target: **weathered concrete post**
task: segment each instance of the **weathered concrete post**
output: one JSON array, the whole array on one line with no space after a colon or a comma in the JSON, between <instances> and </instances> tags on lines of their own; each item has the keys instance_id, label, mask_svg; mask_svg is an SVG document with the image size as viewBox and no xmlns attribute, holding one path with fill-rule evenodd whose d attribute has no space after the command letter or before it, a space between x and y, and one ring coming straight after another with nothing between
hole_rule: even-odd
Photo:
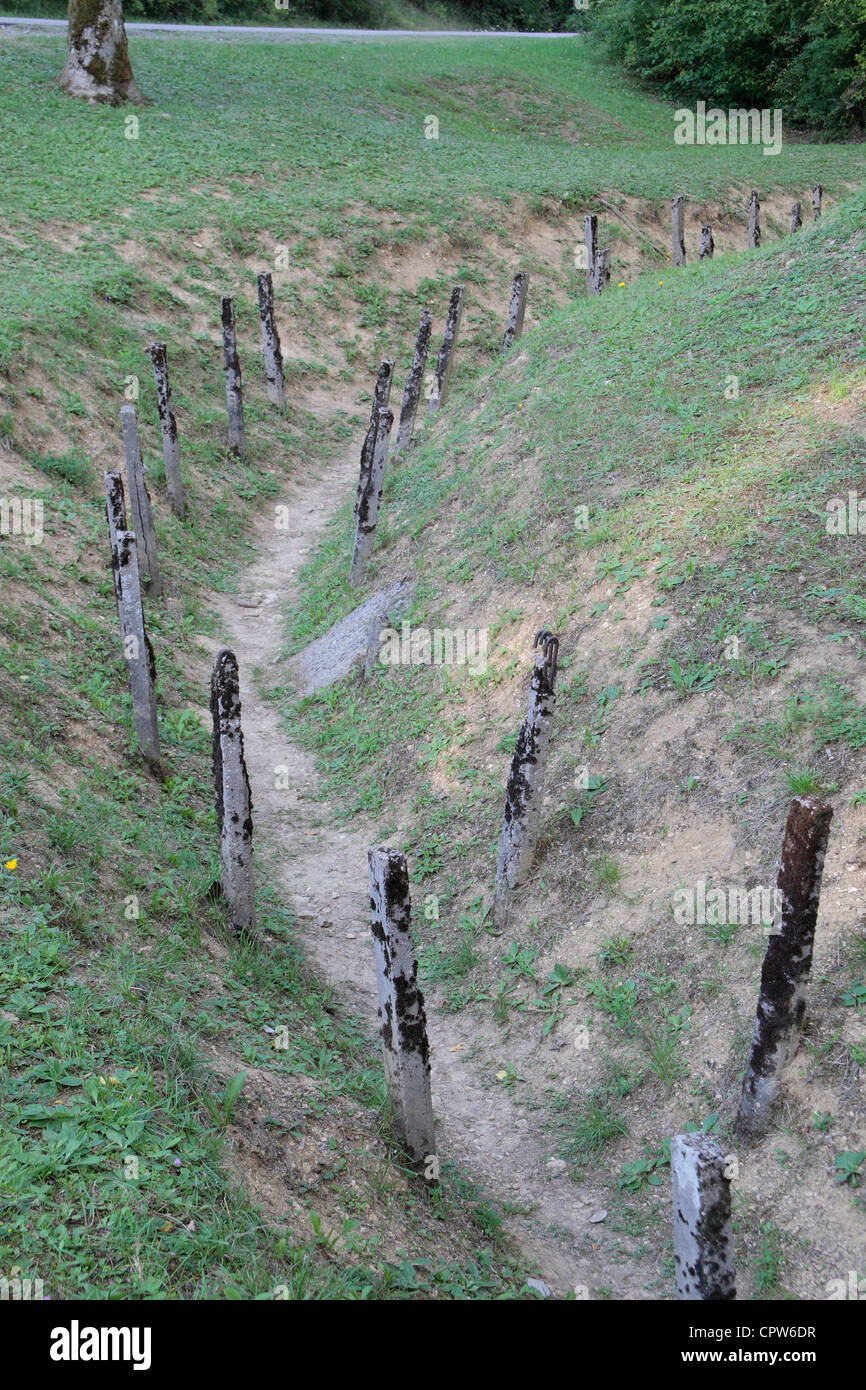
<instances>
[{"instance_id":1,"label":"weathered concrete post","mask_svg":"<svg viewBox=\"0 0 866 1390\"><path fill-rule=\"evenodd\" d=\"M430 1087L430 1067L424 998L417 982L417 967L411 927L411 908L406 857L390 848L371 848L368 853L373 937L386 1085L395 1109L396 1124L400 1138L412 1162L423 1167L425 1179L434 1180L439 1176Z\"/></svg>"},{"instance_id":2,"label":"weathered concrete post","mask_svg":"<svg viewBox=\"0 0 866 1390\"><path fill-rule=\"evenodd\" d=\"M748 248L757 249L761 243L760 214L760 206L757 191L753 190L750 196L748 230Z\"/></svg>"},{"instance_id":3,"label":"weathered concrete post","mask_svg":"<svg viewBox=\"0 0 866 1390\"><path fill-rule=\"evenodd\" d=\"M584 235L587 265L586 272L586 286L587 294L596 293L595 286L595 267L598 250L598 216L594 214L586 214L584 220Z\"/></svg>"},{"instance_id":4,"label":"weathered concrete post","mask_svg":"<svg viewBox=\"0 0 866 1390\"><path fill-rule=\"evenodd\" d=\"M671 1161L675 1263L678 1300L730 1301L736 1299L733 1242L730 1214L730 1179L727 1157L718 1142L709 1135L688 1133L675 1136L671 1143Z\"/></svg>"},{"instance_id":5,"label":"weathered concrete post","mask_svg":"<svg viewBox=\"0 0 866 1390\"><path fill-rule=\"evenodd\" d=\"M147 581L149 596L158 597L163 593L158 564L156 538L150 497L146 486L144 468L142 460L135 407L130 404L121 407L121 423L133 526L136 535L138 559L141 579Z\"/></svg>"},{"instance_id":6,"label":"weathered concrete post","mask_svg":"<svg viewBox=\"0 0 866 1390\"><path fill-rule=\"evenodd\" d=\"M243 402L243 385L241 368L237 351L234 300L232 296L221 296L221 319L228 420L228 435L229 449L242 461L245 457L245 428Z\"/></svg>"},{"instance_id":7,"label":"weathered concrete post","mask_svg":"<svg viewBox=\"0 0 866 1390\"><path fill-rule=\"evenodd\" d=\"M811 197L813 216L813 220L818 221L822 214L823 185L819 183L811 189Z\"/></svg>"},{"instance_id":8,"label":"weathered concrete post","mask_svg":"<svg viewBox=\"0 0 866 1390\"><path fill-rule=\"evenodd\" d=\"M450 299L443 339L438 355L428 407L428 416L432 416L445 401L452 373L456 343L462 314L465 291L464 286L457 286L452 291Z\"/></svg>"},{"instance_id":9,"label":"weathered concrete post","mask_svg":"<svg viewBox=\"0 0 866 1390\"><path fill-rule=\"evenodd\" d=\"M776 878L776 917L763 962L750 1061L744 1081L737 1123L738 1131L750 1138L759 1138L768 1127L783 1071L797 1047L806 1007L805 994L811 967L822 875L833 811L831 805L816 797L795 797L789 809Z\"/></svg>"},{"instance_id":10,"label":"weathered concrete post","mask_svg":"<svg viewBox=\"0 0 866 1390\"><path fill-rule=\"evenodd\" d=\"M224 647L217 654L212 671L210 705L213 722L212 750L216 813L219 833L222 889L227 905L229 925L236 934L255 935L256 927L252 854L252 800L244 756L238 666L235 653Z\"/></svg>"},{"instance_id":11,"label":"weathered concrete post","mask_svg":"<svg viewBox=\"0 0 866 1390\"><path fill-rule=\"evenodd\" d=\"M370 425L373 426L379 412L388 406L393 379L394 360L384 358L378 369L371 410Z\"/></svg>"},{"instance_id":12,"label":"weathered concrete post","mask_svg":"<svg viewBox=\"0 0 866 1390\"><path fill-rule=\"evenodd\" d=\"M598 295L609 286L611 277L610 264L610 248L604 248L597 251L593 277L593 283L594 293Z\"/></svg>"},{"instance_id":13,"label":"weathered concrete post","mask_svg":"<svg viewBox=\"0 0 866 1390\"><path fill-rule=\"evenodd\" d=\"M791 233L798 231L802 227L801 204L798 200L792 205L791 218Z\"/></svg>"},{"instance_id":14,"label":"weathered concrete post","mask_svg":"<svg viewBox=\"0 0 866 1390\"><path fill-rule=\"evenodd\" d=\"M714 254L714 240L711 226L707 224L703 224L701 229L700 252L700 259L712 259Z\"/></svg>"},{"instance_id":15,"label":"weathered concrete post","mask_svg":"<svg viewBox=\"0 0 866 1390\"><path fill-rule=\"evenodd\" d=\"M185 498L180 463L177 424L172 410L166 344L153 342L149 349L152 362L157 394L158 410L162 435L167 490L172 512L182 520L185 514Z\"/></svg>"},{"instance_id":16,"label":"weathered concrete post","mask_svg":"<svg viewBox=\"0 0 866 1390\"><path fill-rule=\"evenodd\" d=\"M523 885L531 869L534 858L543 796L546 759L555 706L554 686L558 651L558 639L546 630L540 630L534 640L535 653L527 714L519 733L507 784L504 816L499 848L493 910L494 924L501 929L507 927L514 891Z\"/></svg>"},{"instance_id":17,"label":"weathered concrete post","mask_svg":"<svg viewBox=\"0 0 866 1390\"><path fill-rule=\"evenodd\" d=\"M281 410L285 410L285 394L283 364L280 342L274 315L274 293L271 273L260 273L257 278L259 307L263 349L263 355L269 400Z\"/></svg>"},{"instance_id":18,"label":"weathered concrete post","mask_svg":"<svg viewBox=\"0 0 866 1390\"><path fill-rule=\"evenodd\" d=\"M384 480L385 468L394 413L389 409L376 411L375 438L369 465L369 470L359 483L359 492L356 510L356 532L349 577L350 587L355 587L360 581L372 552ZM362 475L365 461L362 455Z\"/></svg>"},{"instance_id":19,"label":"weathered concrete post","mask_svg":"<svg viewBox=\"0 0 866 1390\"><path fill-rule=\"evenodd\" d=\"M432 314L426 308L422 313L411 369L405 385L398 428L392 455L396 459L402 455L411 441L417 409L421 393L432 328Z\"/></svg>"},{"instance_id":20,"label":"weathered concrete post","mask_svg":"<svg viewBox=\"0 0 866 1390\"><path fill-rule=\"evenodd\" d=\"M162 776L155 692L155 662L144 623L135 534L127 529L117 531L117 570L120 595L120 616L124 655L128 665L136 734L145 762L156 775Z\"/></svg>"},{"instance_id":21,"label":"weathered concrete post","mask_svg":"<svg viewBox=\"0 0 866 1390\"><path fill-rule=\"evenodd\" d=\"M123 484L120 474L115 472L105 472L104 479L107 517L111 554L112 575L113 585L121 628L123 621L120 584L118 535L128 529L127 525Z\"/></svg>"},{"instance_id":22,"label":"weathered concrete post","mask_svg":"<svg viewBox=\"0 0 866 1390\"><path fill-rule=\"evenodd\" d=\"M529 281L529 274L521 271L514 276L509 312L503 343L503 351L507 352L521 335L524 321L526 303Z\"/></svg>"},{"instance_id":23,"label":"weathered concrete post","mask_svg":"<svg viewBox=\"0 0 866 1390\"><path fill-rule=\"evenodd\" d=\"M685 266L686 258L684 234L684 200L683 195L677 195L672 198L671 204L672 216L672 261L674 266Z\"/></svg>"}]
</instances>

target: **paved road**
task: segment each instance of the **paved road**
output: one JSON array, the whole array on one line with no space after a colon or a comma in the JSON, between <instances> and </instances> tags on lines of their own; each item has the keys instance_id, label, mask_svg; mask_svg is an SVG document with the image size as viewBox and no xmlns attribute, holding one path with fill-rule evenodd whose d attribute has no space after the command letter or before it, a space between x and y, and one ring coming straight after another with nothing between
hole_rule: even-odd
<instances>
[{"instance_id":1,"label":"paved road","mask_svg":"<svg viewBox=\"0 0 866 1390\"><path fill-rule=\"evenodd\" d=\"M434 30L368 29L261 26L206 25L127 21L126 30L150 33L170 33L185 36L209 36L297 41L304 40L406 40L458 38L573 38L579 35L544 32ZM67 19L31 18L12 16L6 17L0 16L0 28L13 27L26 29L67 29Z\"/></svg>"}]
</instances>

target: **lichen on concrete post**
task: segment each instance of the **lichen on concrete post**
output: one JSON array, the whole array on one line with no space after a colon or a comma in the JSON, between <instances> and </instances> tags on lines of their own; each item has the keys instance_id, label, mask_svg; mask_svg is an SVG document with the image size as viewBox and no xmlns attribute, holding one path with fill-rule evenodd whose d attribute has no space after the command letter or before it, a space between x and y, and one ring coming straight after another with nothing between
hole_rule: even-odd
<instances>
[{"instance_id":1,"label":"lichen on concrete post","mask_svg":"<svg viewBox=\"0 0 866 1390\"><path fill-rule=\"evenodd\" d=\"M555 706L555 681L558 652L558 639L545 629L536 634L534 645L535 653L527 714L519 733L509 775L498 856L493 911L494 924L501 930L508 925L514 892L526 882L534 860L543 795L547 754Z\"/></svg>"},{"instance_id":2,"label":"lichen on concrete post","mask_svg":"<svg viewBox=\"0 0 866 1390\"><path fill-rule=\"evenodd\" d=\"M679 1134L671 1140L671 1163L676 1284L678 1301L729 1301L736 1299L733 1238L731 1226L730 1161L719 1143L708 1134Z\"/></svg>"},{"instance_id":3,"label":"lichen on concrete post","mask_svg":"<svg viewBox=\"0 0 866 1390\"><path fill-rule=\"evenodd\" d=\"M790 231L793 233L801 229L802 225L801 206L801 202L797 201L792 204Z\"/></svg>"},{"instance_id":4,"label":"lichen on concrete post","mask_svg":"<svg viewBox=\"0 0 866 1390\"><path fill-rule=\"evenodd\" d=\"M385 358L380 364L374 389L370 423L373 424L379 412L383 410L388 406L393 379L394 360Z\"/></svg>"},{"instance_id":5,"label":"lichen on concrete post","mask_svg":"<svg viewBox=\"0 0 866 1390\"><path fill-rule=\"evenodd\" d=\"M135 406L125 404L121 409L121 423L133 526L136 537L140 577L148 584L148 592L151 597L160 597L162 590L157 555L156 539L151 502L146 485L144 467L142 459Z\"/></svg>"},{"instance_id":6,"label":"lichen on concrete post","mask_svg":"<svg viewBox=\"0 0 866 1390\"><path fill-rule=\"evenodd\" d=\"M394 413L388 409L376 411L375 434L368 470L365 474L365 457L362 453L362 469L356 511L356 530L349 576L350 587L355 587L362 578L373 548L384 481L385 468Z\"/></svg>"},{"instance_id":7,"label":"lichen on concrete post","mask_svg":"<svg viewBox=\"0 0 866 1390\"><path fill-rule=\"evenodd\" d=\"M761 243L760 214L760 205L757 191L753 190L750 195L748 229L748 248L757 249Z\"/></svg>"},{"instance_id":8,"label":"lichen on concrete post","mask_svg":"<svg viewBox=\"0 0 866 1390\"><path fill-rule=\"evenodd\" d=\"M597 251L593 277L594 294L600 295L604 289L609 288L611 278L610 259L610 248L604 248Z\"/></svg>"},{"instance_id":9,"label":"lichen on concrete post","mask_svg":"<svg viewBox=\"0 0 866 1390\"><path fill-rule=\"evenodd\" d=\"M699 256L701 260L706 259L712 259L714 255L714 241L712 229L710 225L704 224L701 229L700 250Z\"/></svg>"},{"instance_id":10,"label":"lichen on concrete post","mask_svg":"<svg viewBox=\"0 0 866 1390\"><path fill-rule=\"evenodd\" d=\"M434 415L446 399L453 370L456 343L461 320L465 293L464 286L456 286L451 294L443 339L438 356L428 406L428 416Z\"/></svg>"},{"instance_id":11,"label":"lichen on concrete post","mask_svg":"<svg viewBox=\"0 0 866 1390\"><path fill-rule=\"evenodd\" d=\"M432 328L432 316L430 310L426 309L422 312L411 369L404 389L399 424L392 455L395 459L402 456L411 441L423 380Z\"/></svg>"},{"instance_id":12,"label":"lichen on concrete post","mask_svg":"<svg viewBox=\"0 0 866 1390\"><path fill-rule=\"evenodd\" d=\"M529 274L525 272L519 272L514 277L508 316L503 342L503 351L507 352L521 335L523 327L529 280Z\"/></svg>"},{"instance_id":13,"label":"lichen on concrete post","mask_svg":"<svg viewBox=\"0 0 866 1390\"><path fill-rule=\"evenodd\" d=\"M375 383L369 424L362 447L354 513L355 529L355 539L350 567L350 584L352 588L359 581L372 548L372 533L369 537L369 545L359 529L361 522L365 528L368 522L374 459L380 438L381 414L389 402L393 376L393 360L386 359L381 362ZM384 474L384 459L381 467Z\"/></svg>"},{"instance_id":14,"label":"lichen on concrete post","mask_svg":"<svg viewBox=\"0 0 866 1390\"><path fill-rule=\"evenodd\" d=\"M819 182L811 189L811 200L812 204L813 220L817 221L821 218L822 212L823 186Z\"/></svg>"},{"instance_id":15,"label":"lichen on concrete post","mask_svg":"<svg viewBox=\"0 0 866 1390\"><path fill-rule=\"evenodd\" d=\"M229 926L238 935L254 935L256 931L253 866L252 825L252 800L244 755L238 666L235 653L223 647L215 658L211 682L210 706L213 722L212 750L216 813L219 838L222 890L227 906Z\"/></svg>"},{"instance_id":16,"label":"lichen on concrete post","mask_svg":"<svg viewBox=\"0 0 866 1390\"><path fill-rule=\"evenodd\" d=\"M166 345L162 343L151 343L150 351L157 393L157 401L162 437L167 491L171 508L176 516L183 520L185 513L185 497L181 472L177 425L172 408Z\"/></svg>"},{"instance_id":17,"label":"lichen on concrete post","mask_svg":"<svg viewBox=\"0 0 866 1390\"><path fill-rule=\"evenodd\" d=\"M146 764L158 776L162 776L155 690L155 662L144 622L135 534L127 530L119 530L116 537L118 586L120 595L120 617L124 656L128 665L136 736Z\"/></svg>"},{"instance_id":18,"label":"lichen on concrete post","mask_svg":"<svg viewBox=\"0 0 866 1390\"><path fill-rule=\"evenodd\" d=\"M686 265L686 257L684 233L684 200L683 195L676 195L671 199L672 252L672 262L675 267L680 267Z\"/></svg>"},{"instance_id":19,"label":"lichen on concrete post","mask_svg":"<svg viewBox=\"0 0 866 1390\"><path fill-rule=\"evenodd\" d=\"M430 1058L424 999L417 980L417 966L411 926L411 907L406 856L390 848L373 847L368 852L373 940L379 1004L378 1014L383 1048L386 1086L394 1107L396 1125L401 1142L413 1164L421 1167L428 1182L439 1177L430 1085Z\"/></svg>"},{"instance_id":20,"label":"lichen on concrete post","mask_svg":"<svg viewBox=\"0 0 866 1390\"><path fill-rule=\"evenodd\" d=\"M260 273L257 278L259 308L263 350L263 356L269 400L281 410L285 410L285 391L283 365L280 341L276 325L274 309L274 293L271 273Z\"/></svg>"},{"instance_id":21,"label":"lichen on concrete post","mask_svg":"<svg viewBox=\"0 0 866 1390\"><path fill-rule=\"evenodd\" d=\"M115 472L105 472L104 478L106 501L106 507L110 546L113 587L118 611L118 616L122 627L122 613L119 560L118 535L128 529L127 524L123 484L120 474Z\"/></svg>"},{"instance_id":22,"label":"lichen on concrete post","mask_svg":"<svg viewBox=\"0 0 866 1390\"><path fill-rule=\"evenodd\" d=\"M230 451L243 461L246 455L242 373L237 349L234 299L230 296L221 296L221 319L228 422L228 442Z\"/></svg>"},{"instance_id":23,"label":"lichen on concrete post","mask_svg":"<svg viewBox=\"0 0 866 1390\"><path fill-rule=\"evenodd\" d=\"M584 239L586 251L586 288L587 294L595 294L595 268L598 249L598 216L594 214L586 214L584 220Z\"/></svg>"},{"instance_id":24,"label":"lichen on concrete post","mask_svg":"<svg viewBox=\"0 0 866 1390\"><path fill-rule=\"evenodd\" d=\"M784 1068L796 1052L806 1008L806 989L810 973L823 869L833 811L829 804L817 797L795 797L790 806L776 876L776 913L763 964L750 1059L743 1086L737 1122L738 1131L750 1139L758 1139L767 1130Z\"/></svg>"}]
</instances>

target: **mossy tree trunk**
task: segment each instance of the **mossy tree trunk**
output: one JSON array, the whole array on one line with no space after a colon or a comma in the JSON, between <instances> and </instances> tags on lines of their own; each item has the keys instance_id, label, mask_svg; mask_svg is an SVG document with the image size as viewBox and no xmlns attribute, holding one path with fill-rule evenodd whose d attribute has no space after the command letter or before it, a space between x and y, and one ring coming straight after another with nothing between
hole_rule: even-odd
<instances>
[{"instance_id":1,"label":"mossy tree trunk","mask_svg":"<svg viewBox=\"0 0 866 1390\"><path fill-rule=\"evenodd\" d=\"M71 95L116 106L129 102L142 104L143 97L135 81L129 59L123 14L120 0L69 0L68 57L58 83L61 89Z\"/></svg>"}]
</instances>

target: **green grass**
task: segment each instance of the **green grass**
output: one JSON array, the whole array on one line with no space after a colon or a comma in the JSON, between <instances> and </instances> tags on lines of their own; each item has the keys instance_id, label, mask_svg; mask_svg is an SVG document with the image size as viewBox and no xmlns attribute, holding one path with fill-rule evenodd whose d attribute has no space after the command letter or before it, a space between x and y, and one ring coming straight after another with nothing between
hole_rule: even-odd
<instances>
[{"instance_id":1,"label":"green grass","mask_svg":"<svg viewBox=\"0 0 866 1390\"><path fill-rule=\"evenodd\" d=\"M138 140L125 139L125 112L73 103L50 87L63 62L63 36L0 38L0 119L16 120L16 161L0 172L0 193L7 236L47 223L88 227L84 243L73 252L35 234L6 246L0 275L0 297L4 305L0 363L19 352L24 328L55 320L85 341L98 337L105 299L132 309L140 302L146 279L118 255L118 240L127 236L198 271L209 263L191 244L204 226L217 226L220 243L268 260L274 243L292 246L292 266L314 265L313 237L339 237L341 259L361 285L367 311L398 299L371 261L377 248L444 233L469 252L489 223L487 203L503 208L517 197L538 208L548 199L577 221L601 190L663 202L677 187L696 199L727 196L732 184L801 191L820 179L834 197L863 172L863 155L857 145L788 144L777 158L766 159L759 148L732 146L709 152L672 144L672 108L633 89L582 40L402 42L398 44L246 44L135 35L130 46L137 81L154 105L140 111ZM425 116L439 117L439 140L425 140ZM383 328L383 307L373 309L373 321ZM175 297L167 286L162 295L166 311ZM364 207L379 211L372 223Z\"/></svg>"},{"instance_id":2,"label":"green grass","mask_svg":"<svg viewBox=\"0 0 866 1390\"><path fill-rule=\"evenodd\" d=\"M370 584L404 566L417 573L416 615L495 589L492 662L485 676L396 668L302 701L282 687L276 695L299 740L315 751L338 816L401 820L413 878L441 896L441 920L417 921L422 968L445 1009L489 1009L497 1023L556 1037L584 972L555 952L556 928L541 910L502 943L483 928L508 756L525 698L521 627L542 608L563 636L555 760L569 786L542 825L540 853L564 841L581 879L569 902L622 911L620 849L606 835L627 779L595 768L638 691L679 703L732 692L734 755L784 759L798 778L827 744L864 748L863 714L853 682L809 682L770 711L752 698L796 660L796 636L754 616L754 595L828 632L860 634L866 612L838 548L816 525L825 498L857 484L865 456L855 428L827 431L822 404L856 404L863 379L862 197L782 249L651 275L585 303L572 267L533 271L533 308L545 318L503 367L495 354L501 323L486 301L505 303L523 215L579 239L584 209L599 197L646 199L662 216L674 188L736 213L749 186L799 195L820 177L833 200L863 175L860 147L791 144L777 160L745 147L706 152L672 145L672 109L629 86L583 42L254 45L133 37L135 75L154 104L140 110L137 140L125 139L125 112L83 106L52 89L65 49L62 37L0 38L0 117L16 129L16 158L0 169L0 439L3 461L46 506L46 547L0 546L4 599L0 622L0 830L2 939L0 1268L32 1265L52 1296L318 1298L522 1296L524 1273L504 1244L497 1209L453 1166L434 1193L404 1180L382 1095L380 1058L356 1020L309 969L265 858L259 869L259 909L267 940L257 953L226 940L210 888L217 874L207 739L198 722L207 693L188 672L199 634L217 636L205 594L237 586L254 518L278 501L300 462L326 463L362 430L374 365L386 352L406 367L420 304L443 305L455 272L468 284L472 309L448 413L390 479ZM118 460L119 408L134 382L169 602L148 605L169 780L157 787L139 769L105 552L102 470ZM626 1066L634 1063L637 1001L652 1008L649 1067L685 1111L672 1011L685 965L630 938L600 933L603 974L579 998ZM326 1142L327 1166L290 1189L298 1207L283 1222L263 1217L228 1170L226 1136L248 1140L260 1124L288 1146L306 1137ZM304 599L289 621L293 648L321 633L358 601L346 585L349 497L301 576ZM289 269L276 272L291 406L283 419L266 409L257 368L253 277L286 247ZM599 672L568 646L597 617L615 622L643 584L655 585L661 643L652 661L631 637L616 671ZM225 453L216 299L229 289L239 294L250 460L241 467ZM183 525L168 514L146 343L167 339L190 513ZM615 1148L627 1133L622 1086L592 1080L570 1099L564 1150L578 1161ZM430 266L405 290L387 267L426 249ZM330 386L341 395L325 418L301 404L302 391ZM355 1225L372 1206L383 1231L362 1237ZM513 239L507 252L483 247L494 226ZM574 532L575 507L586 504L591 530ZM575 797L575 765L588 761L591 776ZM721 652L729 632L741 636L739 657ZM739 399L722 394L729 373L740 375ZM439 141L423 138L428 114L439 119ZM482 728L479 707L509 706Z\"/></svg>"}]
</instances>

